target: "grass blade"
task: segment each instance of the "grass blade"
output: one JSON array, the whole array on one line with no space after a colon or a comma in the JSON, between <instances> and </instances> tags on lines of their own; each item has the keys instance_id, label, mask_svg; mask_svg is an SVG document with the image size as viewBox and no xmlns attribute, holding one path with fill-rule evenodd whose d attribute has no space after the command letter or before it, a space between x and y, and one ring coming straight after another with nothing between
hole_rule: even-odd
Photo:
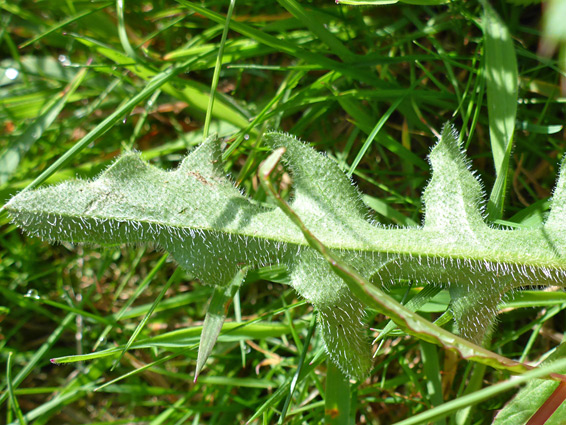
<instances>
[{"instance_id":1,"label":"grass blade","mask_svg":"<svg viewBox=\"0 0 566 425\"><path fill-rule=\"evenodd\" d=\"M496 180L488 202L487 211L490 220L502 218L505 195L507 191L509 164L513 143L513 138L517 109L518 87L518 76L517 61L513 41L505 24L488 2L483 1L484 17L483 28L485 39L485 72L487 83L487 95L489 126L492 151L496 172Z\"/></svg>"},{"instance_id":2,"label":"grass blade","mask_svg":"<svg viewBox=\"0 0 566 425\"><path fill-rule=\"evenodd\" d=\"M13 358L13 352L9 352L8 359L6 369L6 378L8 390L9 398L10 398L11 406L17 417L20 425L24 425L27 424L26 420L24 419L23 414L20 408L16 397L14 393L14 389L12 379L12 374L11 374Z\"/></svg>"},{"instance_id":3,"label":"grass blade","mask_svg":"<svg viewBox=\"0 0 566 425\"><path fill-rule=\"evenodd\" d=\"M177 277L181 274L181 269L177 268L166 284L165 284L157 297L153 303L150 309L138 325L131 336L114 365L115 366L120 360L134 342L141 331L157 306L165 294L172 284L176 282ZM162 257L162 262L167 258L167 254Z\"/></svg>"},{"instance_id":4,"label":"grass blade","mask_svg":"<svg viewBox=\"0 0 566 425\"><path fill-rule=\"evenodd\" d=\"M393 112L394 112L404 99L404 96L396 100L380 118L377 123L368 136L362 147L356 156L347 174L350 178L357 167L373 141L384 125L388 120Z\"/></svg>"},{"instance_id":5,"label":"grass blade","mask_svg":"<svg viewBox=\"0 0 566 425\"><path fill-rule=\"evenodd\" d=\"M116 0L116 7L118 19L118 33L121 44L124 50L129 57L137 62L139 58L130 43L128 37L125 26L124 12L124 8L125 0Z\"/></svg>"},{"instance_id":6,"label":"grass blade","mask_svg":"<svg viewBox=\"0 0 566 425\"><path fill-rule=\"evenodd\" d=\"M222 59L230 22L235 4L235 0L230 0L230 3L223 30L215 66L211 87L203 131L203 139L207 139L208 135L216 91L219 79L220 72L222 65Z\"/></svg>"},{"instance_id":7,"label":"grass blade","mask_svg":"<svg viewBox=\"0 0 566 425\"><path fill-rule=\"evenodd\" d=\"M282 410L277 424L283 424L292 399L294 393L300 378L303 370L304 365L306 356L310 343L310 341L314 333L316 326L315 316L313 314L309 327L309 331L305 340L297 368L295 373L290 383L289 390Z\"/></svg>"}]
</instances>

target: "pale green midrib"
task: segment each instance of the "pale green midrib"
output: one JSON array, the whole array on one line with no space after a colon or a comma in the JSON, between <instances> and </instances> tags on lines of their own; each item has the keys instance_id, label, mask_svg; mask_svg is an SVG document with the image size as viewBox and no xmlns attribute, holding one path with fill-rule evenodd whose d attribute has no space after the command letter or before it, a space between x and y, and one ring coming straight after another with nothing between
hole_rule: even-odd
<instances>
[{"instance_id":1,"label":"pale green midrib","mask_svg":"<svg viewBox=\"0 0 566 425\"><path fill-rule=\"evenodd\" d=\"M353 252L389 256L399 256L402 262L403 257L428 259L431 267L435 266L434 261L449 260L462 261L465 268L465 261L479 263L484 262L522 266L560 271L566 271L566 258L556 256L545 258L529 258L517 251L513 252L519 242L528 242L528 246L522 249L534 248L547 242L534 232L541 229L532 229L502 230L486 227L486 232L484 236L493 235L499 232L504 242L498 246L482 248L474 247L463 248L459 245L448 245L431 247L433 232L428 232L420 228L410 229L406 228L390 229L379 228L369 223L364 223L367 231L374 232L381 244L382 248L356 244L356 240L336 242L323 237L319 238L327 247L338 252ZM216 229L211 227L186 226L150 220L131 219L126 217L90 216L73 215L42 211L19 211L6 205L7 210L24 229L24 220L18 220L17 216L30 215L43 220L55 216L59 219L73 221L92 220L93 225L101 221L113 221L117 223L129 225L131 234L136 235L135 228L131 227L135 223L148 228L152 226L168 229L179 229L175 231L169 231L168 235L180 235L183 230L208 232L214 234L223 234L265 240L275 245L283 243L289 245L307 247L308 243L297 230L298 238L283 237L267 234L263 228L264 233L256 233L237 230ZM158 237L149 241L147 232L139 241L159 242ZM522 240L510 237L513 232L518 236L523 236ZM46 235L48 232L41 230L38 234ZM87 243L98 243L94 240L86 240ZM494 248L500 252L494 254ZM289 221L288 226L294 225Z\"/></svg>"}]
</instances>

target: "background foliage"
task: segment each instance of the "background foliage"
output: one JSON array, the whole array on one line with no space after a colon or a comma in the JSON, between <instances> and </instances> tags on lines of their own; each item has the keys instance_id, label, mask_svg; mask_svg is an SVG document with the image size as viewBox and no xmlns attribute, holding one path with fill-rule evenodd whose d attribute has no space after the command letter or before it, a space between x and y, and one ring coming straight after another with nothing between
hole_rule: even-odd
<instances>
[{"instance_id":1,"label":"background foliage","mask_svg":"<svg viewBox=\"0 0 566 425\"><path fill-rule=\"evenodd\" d=\"M517 226L543 221L565 144L563 127L565 94L564 46L543 36L543 5L493 2L494 13L506 26L517 60L517 103L497 94L488 100L489 75L513 76L510 61L500 54L489 56L490 36L483 6L473 1L431 6L400 4L377 7L355 7L320 1L237 2L225 42L222 37L228 2L96 2L43 0L0 3L0 126L0 195L2 204L62 157L51 183L74 177L93 178L123 150L138 149L148 161L165 168L175 167L186 152L202 141L214 71L221 70L209 129L227 140L227 170L242 189L260 202L266 199L254 173L266 153L260 134L273 128L291 132L334 158L355 181L379 221L397 226L421 223L420 193L431 174L425 158L444 122L452 121L459 130L488 194L498 193L489 216L498 223ZM338 397L324 383L330 375L319 336L315 333L308 344L313 313L287 286L284 269L264 269L249 274L233 308L242 321L258 320L258 324L222 337L197 384L192 383L198 337L210 291L151 248L53 246L23 235L1 215L0 281L1 305L0 357L5 361L0 421L42 423L199 423L276 422L285 404L289 423L318 423L325 417L324 402ZM371 377L352 387L351 420L356 423L393 423L507 378L506 374L477 367L403 334L394 334L380 347ZM491 349L508 357L535 362L545 357L563 338L566 303L561 293L536 294L527 291L514 294L503 307ZM153 306L154 310L138 336L140 340L180 329L162 344L130 349L116 366L107 356L55 368L48 359L123 345ZM490 423L494 415L514 394L507 390L472 408L472 403L443 423ZM492 108L514 108L514 142L495 154L490 133L494 128ZM422 312L433 319L446 309L449 297L442 291ZM304 370L287 404L290 382L300 363ZM406 283L391 291L400 300L408 298ZM384 328L387 318L370 316L372 328ZM15 408L9 408L7 384L13 385ZM216 68L219 47L224 48L223 67ZM158 306L153 303L167 283L167 290ZM282 188L290 188L288 175L281 175ZM119 377L125 378L94 392L102 384ZM508 168L499 159L508 152ZM496 19L493 31L503 28Z\"/></svg>"}]
</instances>

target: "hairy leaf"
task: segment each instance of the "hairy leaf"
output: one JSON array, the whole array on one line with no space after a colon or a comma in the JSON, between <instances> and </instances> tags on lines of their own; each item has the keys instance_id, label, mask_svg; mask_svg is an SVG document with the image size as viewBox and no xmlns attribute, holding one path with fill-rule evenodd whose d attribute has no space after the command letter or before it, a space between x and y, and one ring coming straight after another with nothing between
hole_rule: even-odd
<instances>
[{"instance_id":1,"label":"hairy leaf","mask_svg":"<svg viewBox=\"0 0 566 425\"><path fill-rule=\"evenodd\" d=\"M175 171L164 171L147 164L134 153L125 154L94 181L76 181L20 193L5 206L14 221L28 232L46 239L105 244L149 242L168 250L178 263L206 283L225 287L242 268L281 264L289 269L292 287L319 310L319 323L331 359L351 377L363 377L370 368L370 347L365 325L363 304L319 252L311 247L302 232L281 209L257 203L240 192L223 173L219 141L209 139L189 155ZM507 291L525 285L563 284L566 267L566 227L563 218L566 212L566 170L561 170L549 218L546 223L532 228L506 229L491 227L483 219L484 196L480 184L470 171L455 131L446 125L439 141L431 152L432 178L424 194L426 212L423 227L389 228L371 222L358 192L334 162L286 134L270 133L264 138L272 149L285 148L284 160L294 179L294 194L290 206L307 228L335 256L355 270L363 280L370 280L378 286L389 287L403 277L449 288L452 298L452 310L461 335L474 342L481 342L493 323L498 303Z\"/></svg>"}]
</instances>

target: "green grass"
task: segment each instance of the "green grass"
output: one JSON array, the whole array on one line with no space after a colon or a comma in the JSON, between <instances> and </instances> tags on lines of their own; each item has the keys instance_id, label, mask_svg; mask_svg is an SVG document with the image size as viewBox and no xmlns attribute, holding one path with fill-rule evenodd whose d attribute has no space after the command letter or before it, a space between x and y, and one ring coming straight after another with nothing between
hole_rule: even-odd
<instances>
[{"instance_id":1,"label":"green grass","mask_svg":"<svg viewBox=\"0 0 566 425\"><path fill-rule=\"evenodd\" d=\"M250 195L261 202L267 198L256 177L257 166L267 156L260 139L265 130L279 129L290 132L335 158L365 194L364 200L382 223L403 225L422 222L420 194L430 176L426 156L444 122L452 121L459 130L489 197L488 213L497 223L518 226L543 220L563 152L566 93L560 91L566 75L557 58L536 55L541 38L541 6L494 2L493 12L472 1L437 6L393 5L376 7L336 5L333 1L236 2L229 28L225 33L229 2L121 2L58 2L49 0L3 3L0 21L0 204L21 189L76 177L93 178L123 150L138 149L151 162L170 169L207 134L216 133L227 141L227 172ZM322 342L312 325L315 312L284 284L288 278L284 270L274 268L250 271L229 312L230 323L223 331L197 383L193 383L202 321L212 292L150 247L107 247L53 245L22 235L3 213L0 217L0 377L0 423L164 423L320 423L327 415L327 422L389 424L415 417L411 423L490 424L494 415L515 393L505 373L471 364L435 347L393 330L381 346L370 377L350 388L327 362ZM565 299L526 291L513 294L500 317L491 348L501 355L530 362L543 360L560 341L565 330ZM501 75L513 84L513 61L493 52L512 45L516 53L517 95L489 82ZM422 309L434 320L446 310L449 298L443 291ZM390 292L399 300L409 299L416 291L404 282ZM335 417L324 409L337 405L349 407L349 418ZM371 328L383 329L388 318L369 314ZM448 403L419 422L418 415L444 402ZM82 363L64 363L68 355L86 355ZM504 22L511 38L497 39ZM490 31L481 30L490 18ZM18 70L14 81L6 76ZM505 136L514 125L514 137ZM49 363L59 357L60 366Z\"/></svg>"}]
</instances>

